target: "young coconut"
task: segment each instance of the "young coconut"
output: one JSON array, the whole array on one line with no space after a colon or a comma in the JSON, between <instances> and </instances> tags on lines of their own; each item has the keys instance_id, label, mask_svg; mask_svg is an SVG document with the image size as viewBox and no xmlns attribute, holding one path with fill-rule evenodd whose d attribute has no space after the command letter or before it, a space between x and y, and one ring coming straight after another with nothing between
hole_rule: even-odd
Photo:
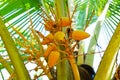
<instances>
[{"instance_id":1,"label":"young coconut","mask_svg":"<svg viewBox=\"0 0 120 80\"><path fill-rule=\"evenodd\" d=\"M54 38L56 41L60 42L64 42L65 40L65 36L64 32L60 31L59 31L55 33Z\"/></svg>"},{"instance_id":2,"label":"young coconut","mask_svg":"<svg viewBox=\"0 0 120 80\"><path fill-rule=\"evenodd\" d=\"M51 33L49 34L43 39L42 44L44 45L49 43L53 41L54 37Z\"/></svg>"},{"instance_id":3,"label":"young coconut","mask_svg":"<svg viewBox=\"0 0 120 80\"><path fill-rule=\"evenodd\" d=\"M49 44L47 49L46 50L44 54L44 57L48 57L51 51L56 50L56 45L54 44Z\"/></svg>"},{"instance_id":4,"label":"young coconut","mask_svg":"<svg viewBox=\"0 0 120 80\"><path fill-rule=\"evenodd\" d=\"M45 26L45 30L51 31L52 30L54 25L55 25L55 22L51 20L47 21L46 20Z\"/></svg>"},{"instance_id":5,"label":"young coconut","mask_svg":"<svg viewBox=\"0 0 120 80\"><path fill-rule=\"evenodd\" d=\"M70 26L72 21L68 18L70 17L60 17L62 18L58 19L58 25L62 27Z\"/></svg>"},{"instance_id":6,"label":"young coconut","mask_svg":"<svg viewBox=\"0 0 120 80\"><path fill-rule=\"evenodd\" d=\"M90 34L81 30L76 30L72 32L72 39L77 40L82 40L87 38L91 35Z\"/></svg>"},{"instance_id":7,"label":"young coconut","mask_svg":"<svg viewBox=\"0 0 120 80\"><path fill-rule=\"evenodd\" d=\"M57 62L60 56L60 53L57 51L52 51L48 57L48 64L49 68L52 68Z\"/></svg>"}]
</instances>

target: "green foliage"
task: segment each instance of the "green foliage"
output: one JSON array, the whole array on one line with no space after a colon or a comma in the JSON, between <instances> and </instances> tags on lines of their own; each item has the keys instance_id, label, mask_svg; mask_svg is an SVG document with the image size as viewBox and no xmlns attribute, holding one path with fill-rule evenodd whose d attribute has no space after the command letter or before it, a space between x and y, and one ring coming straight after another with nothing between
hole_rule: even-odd
<instances>
[{"instance_id":1,"label":"green foliage","mask_svg":"<svg viewBox=\"0 0 120 80\"><path fill-rule=\"evenodd\" d=\"M11 0L13 1L9 0L11 1L8 0L6 1L2 4L0 6L0 15L4 17L6 21L8 21L16 17L24 12L29 9L33 8L38 9L39 8L38 5L39 7L39 2L35 0L32 1L34 2L32 2L29 0L23 0L25 1L21 0ZM33 11L35 11L34 9Z\"/></svg>"}]
</instances>

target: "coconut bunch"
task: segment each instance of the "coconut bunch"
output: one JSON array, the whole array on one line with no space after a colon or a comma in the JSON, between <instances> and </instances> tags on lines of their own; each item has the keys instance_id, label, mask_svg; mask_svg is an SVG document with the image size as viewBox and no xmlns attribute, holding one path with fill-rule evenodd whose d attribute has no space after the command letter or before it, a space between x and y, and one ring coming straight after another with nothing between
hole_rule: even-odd
<instances>
[{"instance_id":1,"label":"coconut bunch","mask_svg":"<svg viewBox=\"0 0 120 80\"><path fill-rule=\"evenodd\" d=\"M82 30L74 30L73 31L72 26L71 24L73 23L72 19L75 12L77 6L76 5L74 10L73 11L73 15L72 13L71 17L62 17L58 18L53 9L54 8L50 8L50 14L52 15L49 15L45 12L43 8L41 8L42 12L42 14L39 14L42 19L43 17L43 23L42 23L46 31L49 31L49 34L45 36L40 32L38 31L36 31L37 33L42 39L41 43L44 47L45 44L47 47L44 52L43 55L47 61L48 67L51 68L55 65L60 62L59 58L61 53L65 53L67 58L70 58L72 54L72 57L74 57L73 54L74 50L78 43L80 41L89 37L90 36L89 33L86 32ZM76 42L76 44L74 45L70 45L73 43ZM63 27L66 30L62 31ZM61 46L65 49L61 49L60 47ZM68 10L68 14L69 16L69 12Z\"/></svg>"},{"instance_id":2,"label":"coconut bunch","mask_svg":"<svg viewBox=\"0 0 120 80\"><path fill-rule=\"evenodd\" d=\"M45 36L38 31L36 31L42 39L42 45L47 45L47 48L44 53L43 56L48 60L48 64L49 68L51 68L59 62L59 59L61 52L67 54L67 58L68 57L71 55L73 55L72 53L74 52L74 48L70 45L70 40L74 41L78 41L77 42L84 39L88 38L90 35L90 34L82 30L74 30L71 28L72 20L72 19L68 17L62 17L56 20L57 19L44 19L43 17L44 23L44 27L46 31L49 31L49 34L46 36ZM62 50L58 47L61 45L64 45L62 46L66 49L64 50ZM66 29L65 30L65 32L62 31L62 28ZM76 47L75 44L74 47Z\"/></svg>"},{"instance_id":3,"label":"coconut bunch","mask_svg":"<svg viewBox=\"0 0 120 80\"><path fill-rule=\"evenodd\" d=\"M49 32L46 36L37 30L34 30L33 27L34 26L30 27L29 28L31 32L30 39L28 39L21 33L16 29L14 27L13 29L21 38L21 40L18 40L18 44L20 45L22 50L21 50L26 56L27 54L26 60L27 58L27 62L31 62L37 65L35 69L33 70L38 71L39 69L43 69L43 71L40 75L36 76L35 75L35 79L40 76L45 75L47 75L51 80L50 69L54 66L62 61L60 57L62 55L60 54L65 54L67 56L64 58L68 59L68 60L72 66L73 71L75 67L73 63L75 63L74 60L74 53L76 45L77 47L78 42L89 37L90 36L89 33L86 32L82 30L76 30L72 29L72 25L70 25L74 22L72 20L73 14L72 17L63 17L57 18L57 16L54 11L55 10L50 9L51 11L52 16L47 15L47 14L41 7L42 13L43 14L39 14L43 20L44 21L40 23L44 25L45 30ZM48 63L45 65L44 66L44 61ZM41 60L41 57L44 57L44 60ZM73 45L72 45L75 41L77 43ZM45 50L44 46L47 46ZM64 31L62 30L64 27ZM31 24L32 26L32 23Z\"/></svg>"}]
</instances>

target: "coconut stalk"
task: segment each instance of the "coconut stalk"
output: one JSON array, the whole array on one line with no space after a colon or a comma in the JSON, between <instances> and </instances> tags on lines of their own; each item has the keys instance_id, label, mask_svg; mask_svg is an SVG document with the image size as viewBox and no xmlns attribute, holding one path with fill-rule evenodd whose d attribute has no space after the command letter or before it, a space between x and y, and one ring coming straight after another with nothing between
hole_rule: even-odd
<instances>
[{"instance_id":1,"label":"coconut stalk","mask_svg":"<svg viewBox=\"0 0 120 80\"><path fill-rule=\"evenodd\" d=\"M119 23L111 39L105 52L102 60L100 64L97 72L94 80L110 80L112 71L116 60L116 56L120 46L120 36L119 38L120 32L120 23Z\"/></svg>"},{"instance_id":2,"label":"coconut stalk","mask_svg":"<svg viewBox=\"0 0 120 80\"><path fill-rule=\"evenodd\" d=\"M3 42L7 51L11 61L13 65L14 69L17 79L18 80L20 80L22 77L22 80L30 80L30 77L26 68L25 67L25 66L21 58L20 54L19 54L14 42L12 39L12 36L11 38L10 34L7 29L4 23L3 22L1 16L0 19L0 35Z\"/></svg>"}]
</instances>

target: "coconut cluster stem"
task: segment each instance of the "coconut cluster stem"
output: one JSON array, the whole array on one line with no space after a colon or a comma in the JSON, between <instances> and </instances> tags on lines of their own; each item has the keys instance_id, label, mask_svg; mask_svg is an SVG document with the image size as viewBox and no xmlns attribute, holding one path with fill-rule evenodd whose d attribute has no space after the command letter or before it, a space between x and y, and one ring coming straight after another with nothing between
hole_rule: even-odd
<instances>
[{"instance_id":1,"label":"coconut cluster stem","mask_svg":"<svg viewBox=\"0 0 120 80\"><path fill-rule=\"evenodd\" d=\"M37 60L38 66L39 64L47 76L50 80L53 79L53 78L49 70L50 69L45 68L47 67L42 64L44 63L39 60Z\"/></svg>"},{"instance_id":2,"label":"coconut cluster stem","mask_svg":"<svg viewBox=\"0 0 120 80\"><path fill-rule=\"evenodd\" d=\"M70 55L68 60L69 60L72 70L74 75L74 79L76 80L80 80L80 77L77 65L73 55Z\"/></svg>"}]
</instances>

